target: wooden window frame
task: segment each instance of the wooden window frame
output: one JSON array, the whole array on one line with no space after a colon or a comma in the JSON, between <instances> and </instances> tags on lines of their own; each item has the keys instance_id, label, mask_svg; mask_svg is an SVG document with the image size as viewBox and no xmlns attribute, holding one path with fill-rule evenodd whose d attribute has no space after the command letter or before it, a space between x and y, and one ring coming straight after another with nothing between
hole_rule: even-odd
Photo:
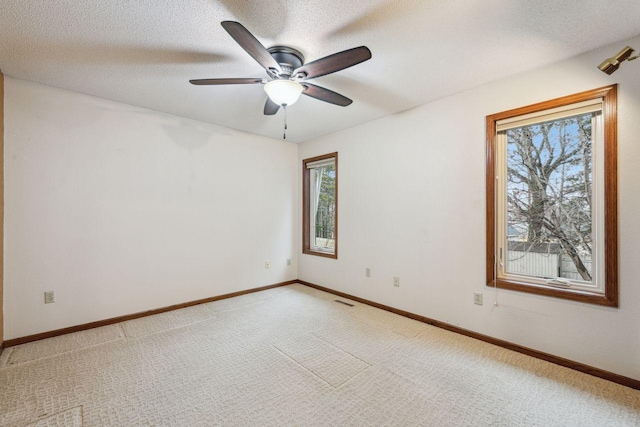
<instances>
[{"instance_id":1,"label":"wooden window frame","mask_svg":"<svg viewBox=\"0 0 640 427\"><path fill-rule=\"evenodd\" d=\"M334 152L302 160L303 186L303 208L302 251L304 254L313 255L334 259L338 259L338 168L338 153ZM336 176L335 181L335 239L334 252L332 253L313 250L311 246L310 231L310 169L308 169L306 164L322 160L330 159L333 158L335 162L335 172Z\"/></svg>"},{"instance_id":2,"label":"wooden window frame","mask_svg":"<svg viewBox=\"0 0 640 427\"><path fill-rule=\"evenodd\" d=\"M619 306L618 277L618 238L617 155L617 84L567 96L491 115L486 117L486 282L487 286L548 296L588 303L614 307ZM501 120L598 98L603 99L604 136L604 199L605 203L604 222L604 294L596 294L580 290L548 287L501 279L497 278L495 237L496 229L496 141L497 137L496 123Z\"/></svg>"}]
</instances>

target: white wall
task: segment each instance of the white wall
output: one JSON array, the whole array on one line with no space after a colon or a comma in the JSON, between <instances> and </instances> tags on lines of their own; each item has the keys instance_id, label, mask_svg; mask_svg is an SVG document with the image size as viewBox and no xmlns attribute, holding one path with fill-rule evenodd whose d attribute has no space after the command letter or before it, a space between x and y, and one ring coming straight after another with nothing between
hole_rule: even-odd
<instances>
[{"instance_id":1,"label":"white wall","mask_svg":"<svg viewBox=\"0 0 640 427\"><path fill-rule=\"evenodd\" d=\"M41 332L289 280L297 278L298 191L297 145L6 77L5 122L5 340ZM44 305L43 291L55 290L57 303ZM272 262L269 271L264 268L265 260ZM294 258L288 268L286 258Z\"/></svg>"},{"instance_id":2,"label":"white wall","mask_svg":"<svg viewBox=\"0 0 640 427\"><path fill-rule=\"evenodd\" d=\"M304 280L482 333L640 380L640 115L640 63L626 63L612 77L601 73L595 66L625 46L625 41L560 63L468 91L406 112L381 119L300 145L299 159L339 151L339 260L302 255L299 261L299 278ZM619 150L620 308L611 308L502 290L495 292L485 285L485 116L521 106L607 85L619 82ZM484 306L473 305L474 291L484 292ZM400 276L401 287L395 288L392 284L392 276ZM640 49L640 37L627 43ZM372 278L365 278L365 267L372 268ZM497 294L498 308L492 305Z\"/></svg>"}]
</instances>

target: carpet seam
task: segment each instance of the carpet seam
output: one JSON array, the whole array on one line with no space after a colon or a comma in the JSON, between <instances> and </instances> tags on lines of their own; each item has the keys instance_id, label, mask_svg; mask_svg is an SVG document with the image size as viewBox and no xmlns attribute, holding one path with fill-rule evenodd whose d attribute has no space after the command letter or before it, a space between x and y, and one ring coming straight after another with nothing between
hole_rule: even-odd
<instances>
[{"instance_id":1,"label":"carpet seam","mask_svg":"<svg viewBox=\"0 0 640 427\"><path fill-rule=\"evenodd\" d=\"M329 345L358 360L366 364L370 367L373 366L372 364L349 352L329 342L318 336L317 336L315 332L310 333L310 334L319 340Z\"/></svg>"},{"instance_id":2,"label":"carpet seam","mask_svg":"<svg viewBox=\"0 0 640 427\"><path fill-rule=\"evenodd\" d=\"M80 415L81 427L84 426L84 420L83 405L85 404L81 404L60 411L53 414L45 415L47 416L37 418L24 424L23 427L26 427L30 425L64 413L67 412L71 411L77 408L80 408Z\"/></svg>"},{"instance_id":3,"label":"carpet seam","mask_svg":"<svg viewBox=\"0 0 640 427\"><path fill-rule=\"evenodd\" d=\"M16 367L22 367L26 365L44 360L52 359L61 356L66 355L77 352L81 352L85 350L90 349L117 342L126 340L128 337L121 337L101 343L88 346L67 351L38 358L30 360L24 362L20 362L13 364L9 364L9 359L7 359L7 364L1 369L10 369ZM12 353L8 356L10 357L14 354ZM30 343L20 344L23 345ZM14 346L13 348L18 346Z\"/></svg>"},{"instance_id":4,"label":"carpet seam","mask_svg":"<svg viewBox=\"0 0 640 427\"><path fill-rule=\"evenodd\" d=\"M288 359L292 361L297 365L321 380L321 381L325 383L333 389L334 389L338 388L331 384L326 380L308 368L303 365L292 357L287 354L283 351L275 346L275 344L270 344L275 350L284 356Z\"/></svg>"},{"instance_id":5,"label":"carpet seam","mask_svg":"<svg viewBox=\"0 0 640 427\"><path fill-rule=\"evenodd\" d=\"M170 331L181 329L190 326L209 321L217 318L217 315L212 315L214 316L208 318L182 325L160 330L158 331L140 335L127 335L125 329L125 338L130 339L140 338L158 334ZM128 322L139 320L137 318L132 320L123 322L121 324ZM124 324L122 327L124 331ZM165 313L160 313L163 314Z\"/></svg>"}]
</instances>

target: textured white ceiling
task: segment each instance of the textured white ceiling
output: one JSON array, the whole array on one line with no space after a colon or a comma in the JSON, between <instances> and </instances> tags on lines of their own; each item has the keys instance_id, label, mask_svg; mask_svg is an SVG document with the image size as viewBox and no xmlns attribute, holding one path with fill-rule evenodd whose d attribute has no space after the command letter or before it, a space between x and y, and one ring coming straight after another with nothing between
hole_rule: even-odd
<instances>
[{"instance_id":1,"label":"textured white ceiling","mask_svg":"<svg viewBox=\"0 0 640 427\"><path fill-rule=\"evenodd\" d=\"M420 105L442 97L640 34L640 0L301 0L178 0L0 0L0 68L7 75L276 138L282 136L282 111L273 117L261 114L266 97L261 85L193 87L188 79L232 77L266 77L265 71L219 26L222 20L237 20L247 27L265 46L286 45L299 49L309 62L335 52L362 45L368 46L374 55L371 60L335 74L316 79L312 82L351 97L355 103L345 109L304 96L289 109L288 141L301 142Z\"/></svg>"}]
</instances>

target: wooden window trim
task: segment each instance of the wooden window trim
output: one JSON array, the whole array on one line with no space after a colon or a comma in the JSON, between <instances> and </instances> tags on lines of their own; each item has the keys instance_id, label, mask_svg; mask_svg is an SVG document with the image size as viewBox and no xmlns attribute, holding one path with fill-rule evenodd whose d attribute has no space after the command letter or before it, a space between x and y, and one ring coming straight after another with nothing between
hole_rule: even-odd
<instances>
[{"instance_id":1,"label":"wooden window trim","mask_svg":"<svg viewBox=\"0 0 640 427\"><path fill-rule=\"evenodd\" d=\"M0 354L2 354L4 334L4 313L3 309L4 291L4 284L3 280L4 270L4 189L4 76L0 69Z\"/></svg>"},{"instance_id":2,"label":"wooden window trim","mask_svg":"<svg viewBox=\"0 0 640 427\"><path fill-rule=\"evenodd\" d=\"M305 254L314 255L334 259L338 259L338 173L338 153L335 152L306 159L302 161L303 187L303 224L302 237L303 242L302 252ZM335 238L334 253L329 253L317 251L311 249L310 234L310 170L305 166L310 163L331 158L335 158L335 171L336 175L335 184Z\"/></svg>"},{"instance_id":3,"label":"wooden window trim","mask_svg":"<svg viewBox=\"0 0 640 427\"><path fill-rule=\"evenodd\" d=\"M617 147L617 84L604 87L491 115L486 117L486 272L486 282L487 286L524 292L607 306L618 307L619 303L618 280L618 242ZM531 285L497 278L495 253L496 209L496 190L495 186L496 166L496 123L500 120L598 98L603 98L604 136L605 212L604 225L605 283L603 295L589 293L584 291Z\"/></svg>"}]
</instances>

